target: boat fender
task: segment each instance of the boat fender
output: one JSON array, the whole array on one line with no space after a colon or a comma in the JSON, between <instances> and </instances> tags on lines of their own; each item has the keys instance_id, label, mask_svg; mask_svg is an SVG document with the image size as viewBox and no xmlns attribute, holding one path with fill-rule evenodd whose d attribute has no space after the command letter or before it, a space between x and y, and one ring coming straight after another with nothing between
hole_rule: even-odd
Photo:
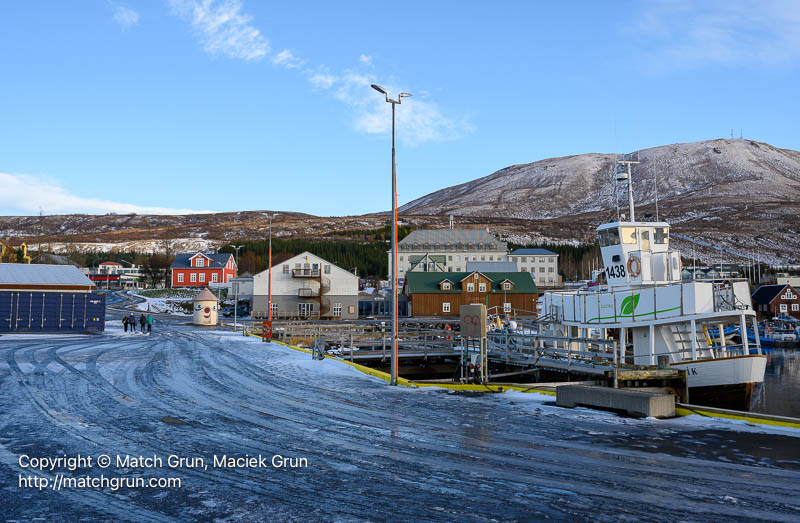
<instances>
[{"instance_id":1,"label":"boat fender","mask_svg":"<svg viewBox=\"0 0 800 523\"><path fill-rule=\"evenodd\" d=\"M639 258L631 256L628 261L627 265L628 271L631 277L638 277L641 273L641 263Z\"/></svg>"}]
</instances>

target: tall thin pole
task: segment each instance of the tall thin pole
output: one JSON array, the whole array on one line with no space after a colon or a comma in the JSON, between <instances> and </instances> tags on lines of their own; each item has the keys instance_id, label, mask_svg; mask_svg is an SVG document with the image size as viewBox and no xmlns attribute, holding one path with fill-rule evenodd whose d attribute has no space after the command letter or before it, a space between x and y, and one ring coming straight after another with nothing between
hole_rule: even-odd
<instances>
[{"instance_id":1,"label":"tall thin pole","mask_svg":"<svg viewBox=\"0 0 800 523\"><path fill-rule=\"evenodd\" d=\"M392 324L392 347L391 370L391 385L397 385L398 369L398 343L397 339L398 331L398 288L397 267L398 263L397 232L397 188L396 175L395 152L395 114L396 104L392 101L392 208L393 212L392 231L392 283L393 301Z\"/></svg>"},{"instance_id":2,"label":"tall thin pole","mask_svg":"<svg viewBox=\"0 0 800 523\"><path fill-rule=\"evenodd\" d=\"M271 253L272 251L271 246L272 234L271 229L273 214L269 214L269 235L268 258L268 320L270 323L270 330L271 328L272 317L271 296L271 271L272 267L271 258Z\"/></svg>"}]
</instances>

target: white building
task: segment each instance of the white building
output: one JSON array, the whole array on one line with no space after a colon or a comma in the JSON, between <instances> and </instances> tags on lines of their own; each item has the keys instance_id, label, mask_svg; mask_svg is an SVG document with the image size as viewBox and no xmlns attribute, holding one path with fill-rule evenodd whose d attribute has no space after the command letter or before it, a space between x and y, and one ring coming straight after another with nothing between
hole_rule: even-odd
<instances>
[{"instance_id":1,"label":"white building","mask_svg":"<svg viewBox=\"0 0 800 523\"><path fill-rule=\"evenodd\" d=\"M484 229L437 229L433 230L415 230L398 243L398 278L404 278L405 273L410 271L431 272L465 272L467 262L505 262L509 261L506 243ZM390 249L387 253L389 277L391 279L392 254Z\"/></svg>"},{"instance_id":2,"label":"white building","mask_svg":"<svg viewBox=\"0 0 800 523\"><path fill-rule=\"evenodd\" d=\"M515 249L509 256L511 262L515 262L521 272L529 272L533 278L538 287L551 287L560 286L561 283L558 270L558 254L546 249L536 248Z\"/></svg>"},{"instance_id":3,"label":"white building","mask_svg":"<svg viewBox=\"0 0 800 523\"><path fill-rule=\"evenodd\" d=\"M309 252L305 252L272 267L272 319L306 318L358 319L358 277L351 273ZM268 287L270 268L253 276L252 316L255 320L267 318Z\"/></svg>"}]
</instances>

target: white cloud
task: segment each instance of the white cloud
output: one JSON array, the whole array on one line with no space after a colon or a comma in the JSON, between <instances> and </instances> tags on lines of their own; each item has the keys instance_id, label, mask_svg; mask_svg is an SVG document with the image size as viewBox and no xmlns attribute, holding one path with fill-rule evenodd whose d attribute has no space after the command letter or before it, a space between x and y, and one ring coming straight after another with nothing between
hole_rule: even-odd
<instances>
[{"instance_id":1,"label":"white cloud","mask_svg":"<svg viewBox=\"0 0 800 523\"><path fill-rule=\"evenodd\" d=\"M125 29L129 29L135 25L138 24L140 16L138 12L126 6L119 4L113 4L113 20Z\"/></svg>"},{"instance_id":2,"label":"white cloud","mask_svg":"<svg viewBox=\"0 0 800 523\"><path fill-rule=\"evenodd\" d=\"M738 0L710 0L702 2L674 1L664 0L659 2L642 3L642 10L633 17L639 21L632 26L632 32L638 40L650 63L655 67L694 67L712 63L735 66L746 64L769 65L794 62L800 55L800 3L793 0L765 0L758 2Z\"/></svg>"},{"instance_id":3,"label":"white cloud","mask_svg":"<svg viewBox=\"0 0 800 523\"><path fill-rule=\"evenodd\" d=\"M258 61L267 56L271 50L267 40L251 23L252 17L242 12L241 0L167 0L177 15L190 22L207 52L250 61ZM330 92L333 97L354 109L353 125L356 130L370 134L386 133L391 130L390 106L369 85L374 82L374 74L357 71L346 71L341 74L332 73L324 66L313 68L304 67L305 62L287 48L270 58L273 64L289 69L299 69L315 89ZM463 118L448 117L435 103L426 100L425 92L414 98L405 100L397 113L398 136L408 144L417 144L422 142L452 140L474 131L474 127ZM370 55L360 54L359 59L360 67L372 70L373 60ZM391 92L398 93L398 89L391 88Z\"/></svg>"},{"instance_id":4,"label":"white cloud","mask_svg":"<svg viewBox=\"0 0 800 523\"><path fill-rule=\"evenodd\" d=\"M241 13L242 5L239 0L168 0L173 11L179 16L189 22L200 40L205 51L213 55L223 55L231 58L249 61L258 61L264 58L270 51L268 40L251 24L252 16Z\"/></svg>"},{"instance_id":5,"label":"white cloud","mask_svg":"<svg viewBox=\"0 0 800 523\"><path fill-rule=\"evenodd\" d=\"M300 59L294 56L292 52L286 49L285 49L279 53L272 58L272 61L274 64L283 66L289 69L299 68L305 63Z\"/></svg>"},{"instance_id":6,"label":"white cloud","mask_svg":"<svg viewBox=\"0 0 800 523\"><path fill-rule=\"evenodd\" d=\"M112 212L123 214L131 213L142 214L184 214L207 213L212 211L200 211L188 209L176 209L159 207L143 206L93 198L86 198L69 193L55 181L42 177L20 174L0 173L0 186L4 187L0 195L0 206L5 209L12 209L33 214L43 211L48 214L82 213L93 214L102 214Z\"/></svg>"},{"instance_id":7,"label":"white cloud","mask_svg":"<svg viewBox=\"0 0 800 523\"><path fill-rule=\"evenodd\" d=\"M372 78L362 73L351 71L339 76L326 73L314 73L309 75L309 80L315 87L329 90L336 99L354 108L355 112L353 124L357 131L369 134L383 134L391 132L391 104L386 102L385 98L371 88L371 83L378 83ZM404 98L396 112L396 131L399 138L409 145L414 145L431 141L447 141L457 139L474 131L474 126L465 119L446 116L436 104L425 99L425 93L420 93L420 97ZM391 85L383 85L394 99L398 93L407 90Z\"/></svg>"}]
</instances>

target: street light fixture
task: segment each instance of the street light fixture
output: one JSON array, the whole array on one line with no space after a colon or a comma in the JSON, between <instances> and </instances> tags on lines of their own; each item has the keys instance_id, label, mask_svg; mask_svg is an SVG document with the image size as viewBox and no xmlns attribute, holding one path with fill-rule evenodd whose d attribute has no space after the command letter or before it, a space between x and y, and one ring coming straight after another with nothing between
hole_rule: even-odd
<instances>
[{"instance_id":1,"label":"street light fixture","mask_svg":"<svg viewBox=\"0 0 800 523\"><path fill-rule=\"evenodd\" d=\"M398 265L397 230L397 190L396 175L395 152L395 118L396 110L395 106L402 103L402 98L413 96L408 93L399 93L397 99L391 99L386 89L376 84L371 84L372 88L385 96L385 101L392 104L392 225L392 265L391 269L393 298L392 303L392 344L391 367L391 385L397 385L398 371L398 287L397 267Z\"/></svg>"},{"instance_id":2,"label":"street light fixture","mask_svg":"<svg viewBox=\"0 0 800 523\"><path fill-rule=\"evenodd\" d=\"M234 282L236 286L234 296L235 294L234 317L234 332L237 332L237 328L238 298L238 294L239 282ZM238 275L239 266L238 263L238 251L245 245L236 245L230 244L229 246L235 249L235 260L237 271L237 277Z\"/></svg>"}]
</instances>

